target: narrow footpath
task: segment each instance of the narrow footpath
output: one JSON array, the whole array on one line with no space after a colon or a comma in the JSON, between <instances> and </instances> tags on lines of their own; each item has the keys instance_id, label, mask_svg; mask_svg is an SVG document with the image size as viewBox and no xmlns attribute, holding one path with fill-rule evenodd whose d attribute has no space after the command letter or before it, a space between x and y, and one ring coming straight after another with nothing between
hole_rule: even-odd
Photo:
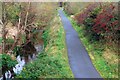
<instances>
[{"instance_id":1,"label":"narrow footpath","mask_svg":"<svg viewBox=\"0 0 120 80\"><path fill-rule=\"evenodd\" d=\"M78 36L78 34L73 28L70 22L66 16L65 15L63 11L61 10L58 11L61 18L62 23L64 27L64 29L66 33L66 42L68 53L69 62L70 66L75 78L101 78L101 80L102 80L101 76L100 75L97 71L93 65L89 56L85 48L80 40Z\"/></svg>"}]
</instances>

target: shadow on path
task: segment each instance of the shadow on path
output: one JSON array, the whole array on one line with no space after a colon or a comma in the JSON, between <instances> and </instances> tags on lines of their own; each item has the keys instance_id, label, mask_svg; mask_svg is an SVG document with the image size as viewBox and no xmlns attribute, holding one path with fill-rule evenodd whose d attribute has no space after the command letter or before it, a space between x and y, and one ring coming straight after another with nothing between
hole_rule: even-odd
<instances>
[{"instance_id":1,"label":"shadow on path","mask_svg":"<svg viewBox=\"0 0 120 80\"><path fill-rule=\"evenodd\" d=\"M94 67L87 52L85 48L81 42L76 31L74 30L70 22L65 15L62 10L60 10L58 11L62 21L62 23L64 27L66 34L66 43L68 51L68 55L69 61L70 66L75 78L101 78L101 77L97 71ZM103 80L102 78L101 80Z\"/></svg>"}]
</instances>

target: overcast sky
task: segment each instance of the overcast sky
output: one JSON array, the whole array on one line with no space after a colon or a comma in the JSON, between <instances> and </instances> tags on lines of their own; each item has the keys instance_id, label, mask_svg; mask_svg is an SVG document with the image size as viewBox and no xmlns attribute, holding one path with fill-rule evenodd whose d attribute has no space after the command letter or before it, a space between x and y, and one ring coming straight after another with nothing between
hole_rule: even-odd
<instances>
[{"instance_id":1,"label":"overcast sky","mask_svg":"<svg viewBox=\"0 0 120 80\"><path fill-rule=\"evenodd\" d=\"M7 2L12 2L10 1L17 2L26 2L30 1L31 2L55 2L62 1L67 2L65 1L70 2L116 2L120 1L120 0L0 0L0 1L4 2L2 1Z\"/></svg>"}]
</instances>

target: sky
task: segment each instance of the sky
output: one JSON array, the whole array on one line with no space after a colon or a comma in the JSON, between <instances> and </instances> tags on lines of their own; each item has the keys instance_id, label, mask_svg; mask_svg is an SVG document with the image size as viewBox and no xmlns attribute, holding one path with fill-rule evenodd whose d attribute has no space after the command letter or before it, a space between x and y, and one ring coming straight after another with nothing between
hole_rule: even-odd
<instances>
[{"instance_id":1,"label":"sky","mask_svg":"<svg viewBox=\"0 0 120 80\"><path fill-rule=\"evenodd\" d=\"M12 2L10 1L15 2L30 2L28 1L33 2L56 2L60 1L67 2L65 1L70 2L116 2L120 1L120 0L0 0L0 1L5 2Z\"/></svg>"}]
</instances>

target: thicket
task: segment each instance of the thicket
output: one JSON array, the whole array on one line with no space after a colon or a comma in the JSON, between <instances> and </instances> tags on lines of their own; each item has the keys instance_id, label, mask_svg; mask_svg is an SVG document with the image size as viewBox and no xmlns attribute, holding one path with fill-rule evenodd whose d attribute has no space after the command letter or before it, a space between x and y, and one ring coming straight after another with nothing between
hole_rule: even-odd
<instances>
[{"instance_id":1,"label":"thicket","mask_svg":"<svg viewBox=\"0 0 120 80\"><path fill-rule=\"evenodd\" d=\"M34 40L35 35L39 35L37 33L38 30L44 31L45 27L51 22L51 20L53 17L55 13L55 11L57 7L56 3L29 3L31 2L25 3L17 3L11 2L13 3L8 2L10 3L3 3L3 18L1 22L1 23L3 27L2 32L3 32L2 39L3 37L2 52L4 53L8 53L8 52L13 50L16 46L22 46L20 45L28 42L31 41L33 44L36 43L36 40ZM6 28L6 25L8 25L8 23L12 23L13 26L11 27L16 27L17 33L15 35L9 34L12 35L12 37L8 37L9 32L8 31ZM14 41L14 42L8 45L13 46L10 49L7 47L7 38L15 40ZM9 49L9 50L6 49L6 47ZM41 33L42 35L42 32Z\"/></svg>"},{"instance_id":2,"label":"thicket","mask_svg":"<svg viewBox=\"0 0 120 80\"><path fill-rule=\"evenodd\" d=\"M12 60L10 58L12 55L15 59L15 56L23 54L27 55L26 54L28 53L22 52L21 52L22 50L20 49L23 49L27 51L23 46L27 45L27 43L31 42L32 44L32 46L29 46L26 48L34 46L36 44L38 44L40 39L42 39L42 36L43 32L49 24L54 17L54 16L56 13L57 3L40 3L22 2L18 2L20 3L14 2L3 2L2 5L2 20L0 20L0 24L2 25L2 38L0 38L0 44L3 46L1 47L0 45L0 48L2 48L2 52L0 51L1 52L0 59L4 60L2 61L4 62L0 64L0 69L4 68L5 65L6 67L3 73L5 72L14 66L15 66L16 63ZM14 30L18 32L17 33L13 32L11 33L15 33L14 35L10 34L8 29L16 29ZM31 48L29 52L32 53L32 52ZM10 22L12 25L11 27L9 24ZM6 59L3 59L4 58Z\"/></svg>"},{"instance_id":3,"label":"thicket","mask_svg":"<svg viewBox=\"0 0 120 80\"><path fill-rule=\"evenodd\" d=\"M84 27L86 35L89 35L90 41L98 41L102 40L104 41L106 45L113 47L111 48L115 47L117 48L118 46L118 42L120 41L119 36L120 28L118 24L118 10L117 10L118 8L117 3L105 3L107 4L101 3L94 3L96 4L92 4L87 7L87 9L84 9L84 11L80 13L78 13L75 17L76 21L77 19L78 24L84 24ZM116 52L118 50L116 49L115 49Z\"/></svg>"},{"instance_id":4,"label":"thicket","mask_svg":"<svg viewBox=\"0 0 120 80\"><path fill-rule=\"evenodd\" d=\"M49 78L72 78L73 76L73 75L70 69L67 56L66 48L65 43L65 39L64 34L65 36L64 30L60 21L59 17L56 15L58 17L56 17L53 19L51 24L48 26L51 26L47 28L43 34L43 36L42 36L44 40L45 48L45 50L41 53L38 55L36 60L32 62L27 64L20 75L17 75L16 79L17 78L22 78L20 79L25 78L27 80L31 80L35 79L36 80L42 78L46 79Z\"/></svg>"},{"instance_id":5,"label":"thicket","mask_svg":"<svg viewBox=\"0 0 120 80\"><path fill-rule=\"evenodd\" d=\"M0 62L1 60L0 65L0 70L3 75L6 71L7 71L12 69L17 63L18 62L14 59L12 59L12 57L6 54L0 54Z\"/></svg>"}]
</instances>

